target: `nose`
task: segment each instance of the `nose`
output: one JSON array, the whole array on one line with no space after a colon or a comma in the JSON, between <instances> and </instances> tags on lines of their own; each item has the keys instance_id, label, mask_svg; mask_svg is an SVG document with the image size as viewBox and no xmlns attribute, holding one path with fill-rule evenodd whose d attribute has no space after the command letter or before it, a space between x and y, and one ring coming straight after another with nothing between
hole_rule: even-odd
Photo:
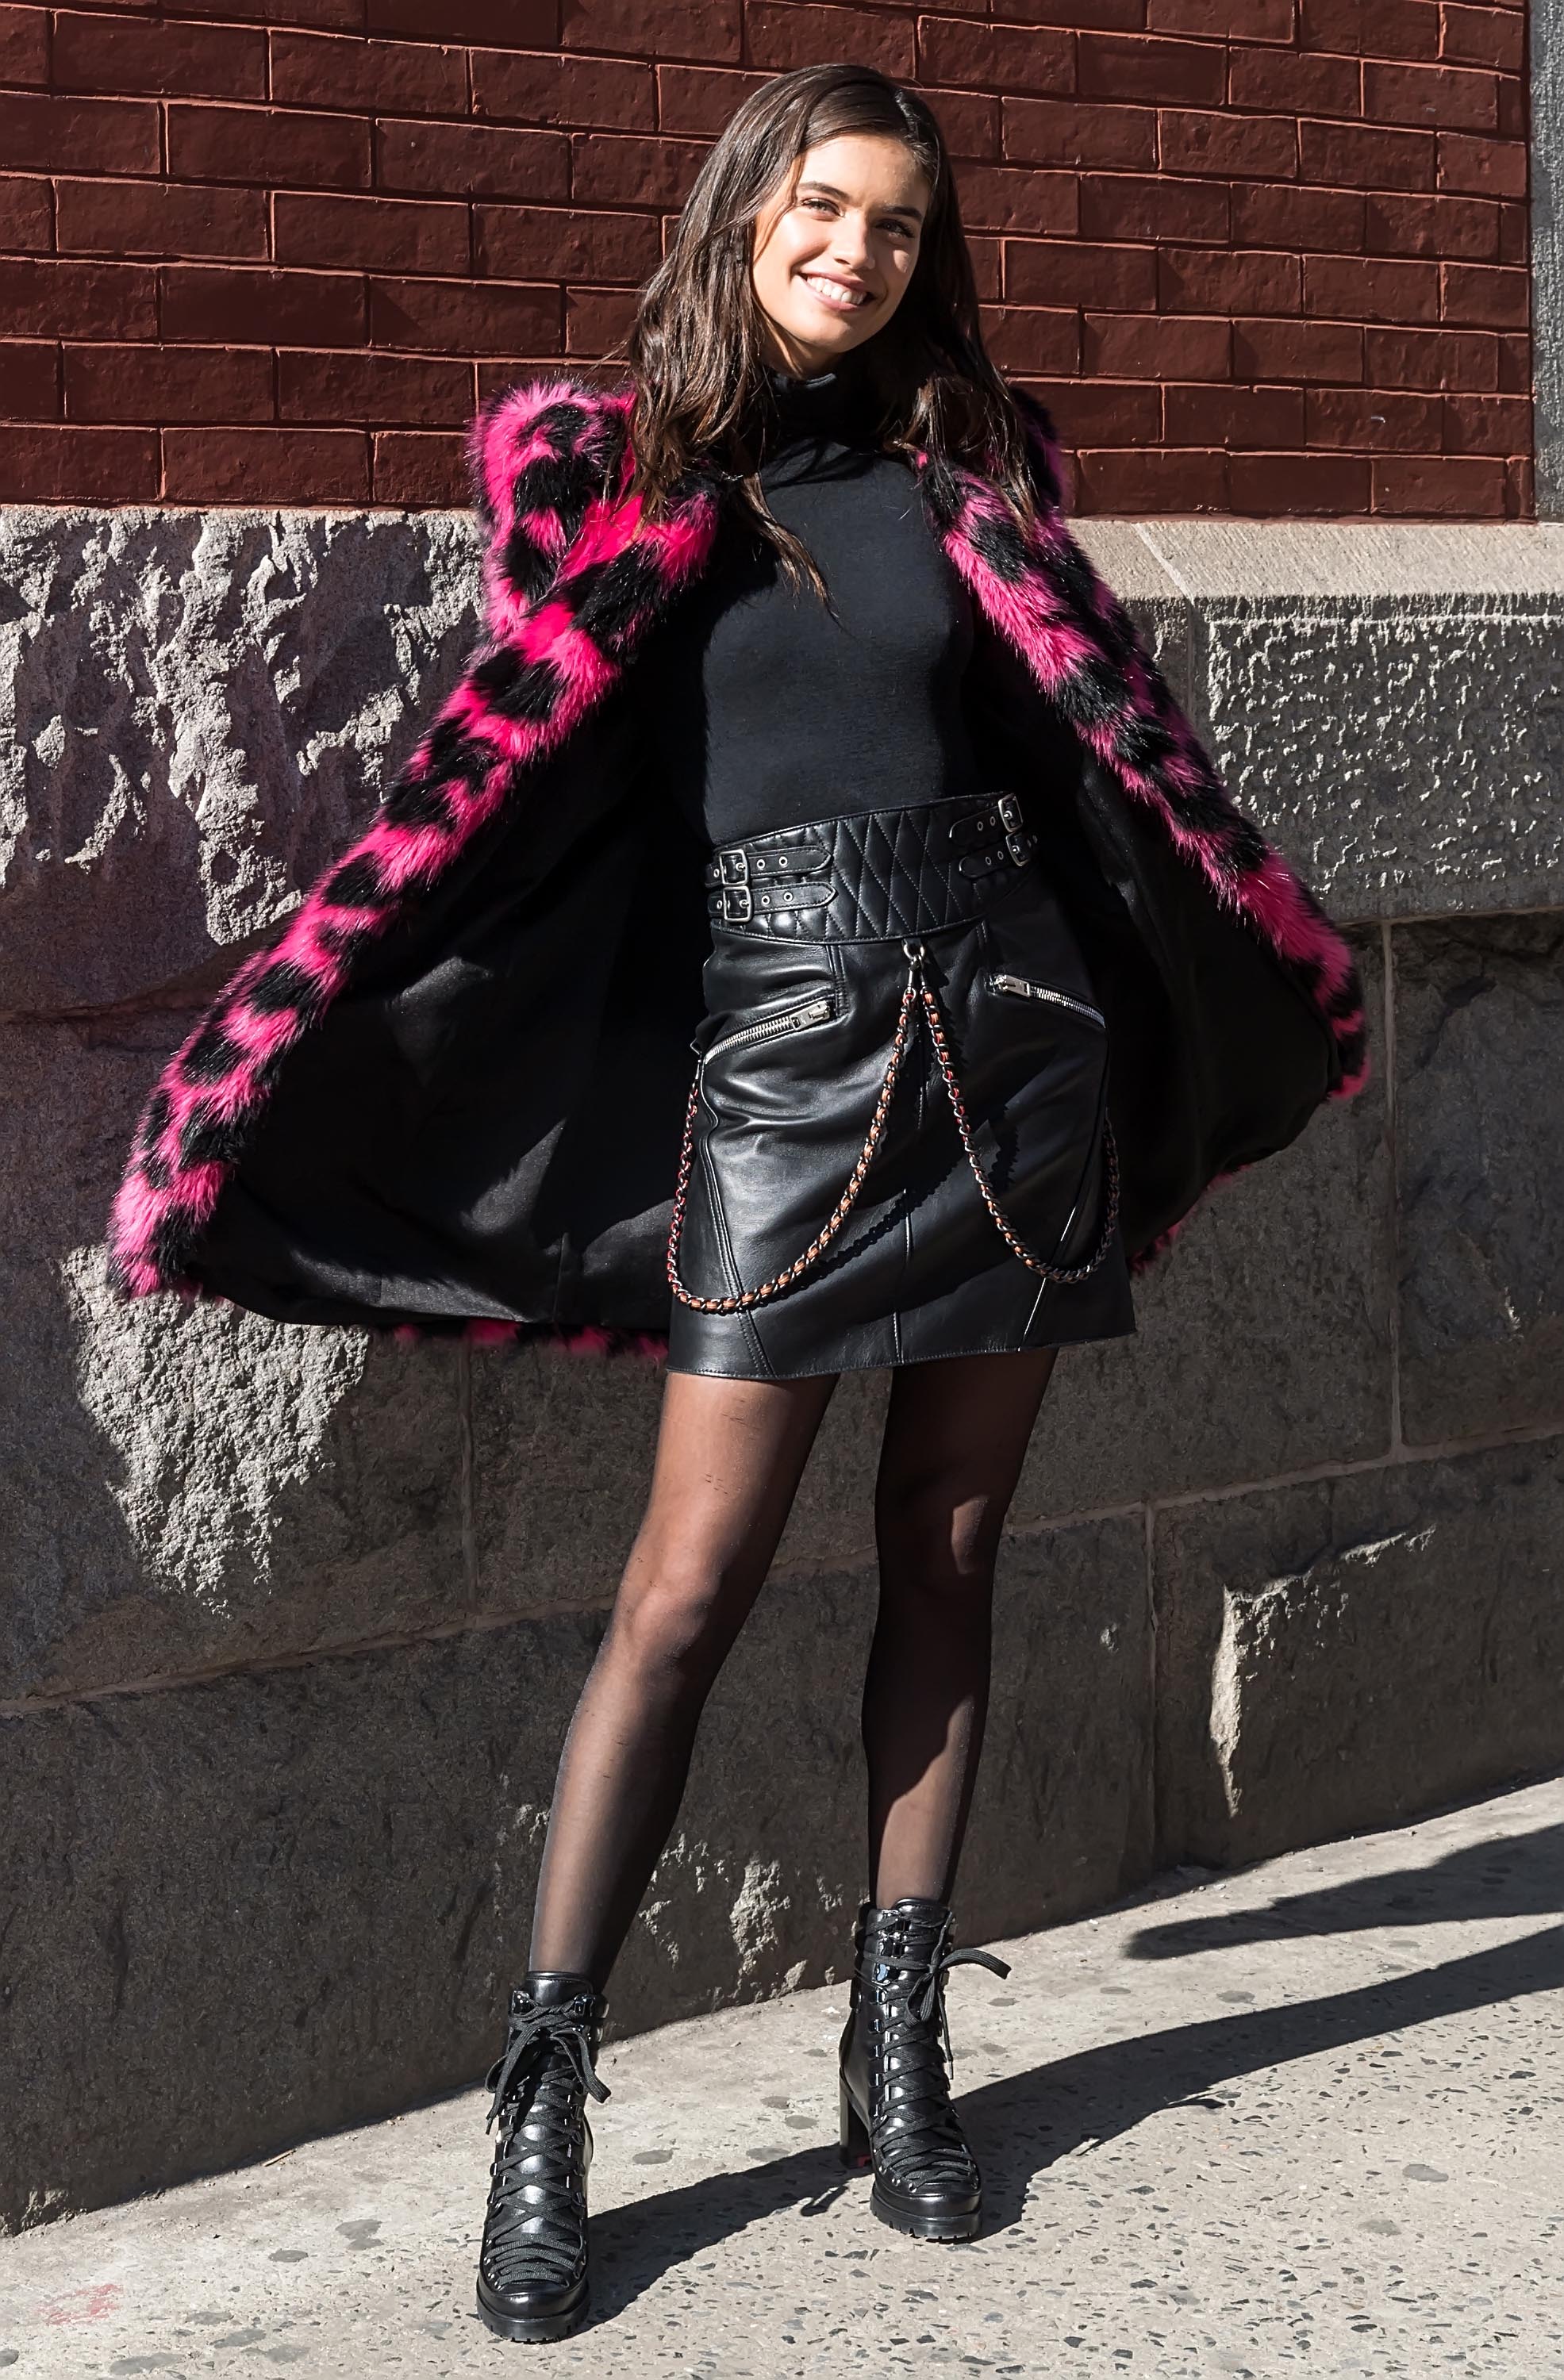
<instances>
[{"instance_id":1,"label":"nose","mask_svg":"<svg viewBox=\"0 0 1564 2380\"><path fill-rule=\"evenodd\" d=\"M874 261L866 219L861 213L845 212L837 220L832 247L833 260L845 269L867 275Z\"/></svg>"}]
</instances>

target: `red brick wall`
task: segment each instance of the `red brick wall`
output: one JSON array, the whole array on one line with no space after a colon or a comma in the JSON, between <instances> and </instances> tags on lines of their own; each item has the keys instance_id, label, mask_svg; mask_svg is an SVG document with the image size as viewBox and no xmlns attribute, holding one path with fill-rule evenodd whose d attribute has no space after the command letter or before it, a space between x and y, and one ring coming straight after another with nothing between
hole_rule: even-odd
<instances>
[{"instance_id":1,"label":"red brick wall","mask_svg":"<svg viewBox=\"0 0 1564 2380\"><path fill-rule=\"evenodd\" d=\"M9 0L0 13L0 498L30 500L434 504L460 495L460 430L481 392L529 364L597 356L617 332L709 138L761 73L836 55L871 61L929 90L953 142L999 362L1045 393L1075 453L1080 504L1094 511L1499 516L1529 508L1526 160L1520 0L944 0L933 10L789 0L186 0L162 18L128 0L71 11Z\"/></svg>"}]
</instances>

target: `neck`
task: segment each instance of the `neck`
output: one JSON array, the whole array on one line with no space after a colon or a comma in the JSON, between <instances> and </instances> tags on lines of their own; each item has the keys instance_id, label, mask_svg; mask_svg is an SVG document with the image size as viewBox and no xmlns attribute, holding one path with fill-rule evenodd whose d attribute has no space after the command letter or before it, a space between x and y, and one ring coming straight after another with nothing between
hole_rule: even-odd
<instances>
[{"instance_id":1,"label":"neck","mask_svg":"<svg viewBox=\"0 0 1564 2380\"><path fill-rule=\"evenodd\" d=\"M835 438L864 434L872 430L877 414L872 365L863 348L857 348L826 359L819 368L798 371L774 366L767 368L766 386L776 425L785 437L800 433Z\"/></svg>"}]
</instances>

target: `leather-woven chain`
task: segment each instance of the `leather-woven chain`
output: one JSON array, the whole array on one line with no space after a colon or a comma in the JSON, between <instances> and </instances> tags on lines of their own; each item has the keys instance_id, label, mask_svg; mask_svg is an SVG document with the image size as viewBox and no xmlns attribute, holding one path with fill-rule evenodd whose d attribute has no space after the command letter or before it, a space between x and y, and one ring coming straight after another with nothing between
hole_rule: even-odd
<instances>
[{"instance_id":1,"label":"leather-woven chain","mask_svg":"<svg viewBox=\"0 0 1564 2380\"><path fill-rule=\"evenodd\" d=\"M1088 1278L1105 1260L1118 1222L1119 1174L1116 1142L1106 1114L1102 1124L1107 1170L1107 1197L1103 1229L1092 1256L1078 1268L1061 1269L1031 1252L1006 1218L991 1188L975 1148L964 1100L949 1053L944 1016L936 996L923 975L923 945L910 941L902 945L910 964L886 1071L864 1142L838 1203L816 1237L794 1262L759 1286L723 1297L702 1298L686 1288L678 1272L678 1257L690 1174L702 1075L698 1067L688 1106L666 1251L666 1276L675 1298L698 1312L734 1313L766 1303L794 1285L825 1254L852 1212L882 1137L908 1044L915 1001L921 1002L965 1155L990 1218L1015 1256L1049 1284L1065 1285Z\"/></svg>"}]
</instances>

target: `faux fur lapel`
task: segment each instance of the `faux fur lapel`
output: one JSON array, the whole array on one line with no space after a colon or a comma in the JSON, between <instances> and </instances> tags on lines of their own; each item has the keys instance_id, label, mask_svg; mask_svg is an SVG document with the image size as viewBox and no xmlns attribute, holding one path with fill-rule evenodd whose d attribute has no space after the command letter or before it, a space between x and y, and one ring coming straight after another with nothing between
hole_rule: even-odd
<instances>
[{"instance_id":1,"label":"faux fur lapel","mask_svg":"<svg viewBox=\"0 0 1564 2380\"><path fill-rule=\"evenodd\" d=\"M1218 902L1244 919L1296 975L1331 1030L1342 1072L1333 1098L1353 1097L1367 1079L1366 1031L1359 978L1350 947L1290 866L1233 803L1123 607L1069 532L1061 510L1057 450L1046 414L1028 404L1037 468L1038 509L1029 534L992 484L972 473L929 459L922 473L924 497L948 556L987 621L1021 656L1037 684L1091 755L1114 776L1133 802L1150 809L1179 856L1200 871Z\"/></svg>"},{"instance_id":2,"label":"faux fur lapel","mask_svg":"<svg viewBox=\"0 0 1564 2380\"><path fill-rule=\"evenodd\" d=\"M118 1280L133 1294L186 1285L199 1239L288 1049L321 1017L350 976L356 956L400 918L505 803L523 798L529 764L557 748L603 698L647 631L710 559L719 517L714 486L695 479L661 521L648 521L629 493L629 395L556 380L511 390L481 416L471 443L476 501L484 533L485 640L368 831L316 884L271 945L247 961L167 1067L148 1104L111 1220L110 1246ZM1118 601L1098 579L1064 525L1051 432L1040 408L1031 408L1040 510L1028 534L989 482L935 455L920 465L922 496L947 552L985 618L1013 646L1093 756L1155 815L1176 849L1300 977L1337 1039L1346 1096L1364 1076L1362 1009L1350 952L1304 887L1229 800Z\"/></svg>"}]
</instances>

